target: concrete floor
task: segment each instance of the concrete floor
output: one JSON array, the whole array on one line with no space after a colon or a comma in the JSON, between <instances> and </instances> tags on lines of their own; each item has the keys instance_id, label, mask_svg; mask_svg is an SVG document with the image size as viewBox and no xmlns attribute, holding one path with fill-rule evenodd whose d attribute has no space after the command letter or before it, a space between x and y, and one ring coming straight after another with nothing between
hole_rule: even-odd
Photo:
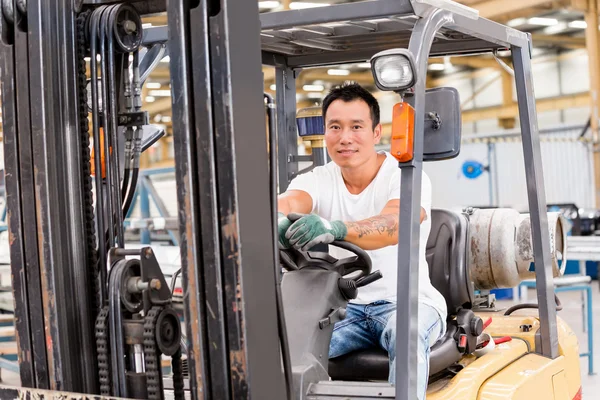
<instances>
[{"instance_id":1,"label":"concrete floor","mask_svg":"<svg viewBox=\"0 0 600 400\"><path fill-rule=\"evenodd\" d=\"M580 363L582 384L583 400L599 399L600 387L600 293L597 280L593 284L592 296L593 300L594 338L595 353L594 362L594 368L597 373L592 376L588 375L588 360L584 357L580 358ZM587 335L583 330L581 307L581 292L561 292L559 297L563 306L563 310L559 312L559 316L568 323L577 335L580 346L580 353L587 353ZM2 371L1 376L2 384L16 386L20 385L20 379L19 375L6 371ZM529 288L528 295L529 301L535 302L535 290ZM499 305L504 306L514 305L514 301L501 301Z\"/></svg>"}]
</instances>

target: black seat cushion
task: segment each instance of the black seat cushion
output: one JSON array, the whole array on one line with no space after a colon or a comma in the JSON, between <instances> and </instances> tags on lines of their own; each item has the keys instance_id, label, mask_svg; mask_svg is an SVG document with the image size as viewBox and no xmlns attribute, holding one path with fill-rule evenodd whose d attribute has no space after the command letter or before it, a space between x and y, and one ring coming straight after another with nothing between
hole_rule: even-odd
<instances>
[{"instance_id":1,"label":"black seat cushion","mask_svg":"<svg viewBox=\"0 0 600 400\"><path fill-rule=\"evenodd\" d=\"M334 380L358 381L387 380L389 373L389 360L387 351L379 347L375 347L365 350L357 351L338 357L329 360L329 376Z\"/></svg>"},{"instance_id":2,"label":"black seat cushion","mask_svg":"<svg viewBox=\"0 0 600 400\"><path fill-rule=\"evenodd\" d=\"M454 337L458 329L451 319L461 308L471 308L473 301L474 292L468 269L469 242L468 221L464 215L445 210L433 209L431 219L431 229L426 248L426 253L432 285L443 295L446 300L449 315L446 334L431 348L429 375L436 374L460 360L461 356ZM329 374L333 380L387 380L389 373L389 359L386 351L380 348L374 348L355 352L329 360Z\"/></svg>"},{"instance_id":3,"label":"black seat cushion","mask_svg":"<svg viewBox=\"0 0 600 400\"><path fill-rule=\"evenodd\" d=\"M361 381L380 381L388 380L389 372L389 360L387 351L378 347L354 352L329 360L329 376L334 380ZM430 350L429 376L439 373L449 366L459 361L462 355L458 350L456 344L454 337L457 331L456 326L450 325L446 333Z\"/></svg>"}]
</instances>

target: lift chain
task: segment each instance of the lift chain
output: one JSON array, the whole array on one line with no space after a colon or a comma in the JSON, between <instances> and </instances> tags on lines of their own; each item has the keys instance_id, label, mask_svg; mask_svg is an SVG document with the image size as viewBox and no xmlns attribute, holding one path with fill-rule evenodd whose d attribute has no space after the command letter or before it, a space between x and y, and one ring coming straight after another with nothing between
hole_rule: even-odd
<instances>
[{"instance_id":1,"label":"lift chain","mask_svg":"<svg viewBox=\"0 0 600 400\"><path fill-rule=\"evenodd\" d=\"M161 366L160 361L160 355L156 341L156 334L157 320L163 308L159 306L155 306L150 309L145 317L144 324L144 334L143 338L145 369L147 381L147 386L148 400L161 400L163 396L163 388L161 374L160 370Z\"/></svg>"},{"instance_id":2,"label":"lift chain","mask_svg":"<svg viewBox=\"0 0 600 400\"><path fill-rule=\"evenodd\" d=\"M91 268L90 281L90 288L93 288L93 304L95 312L99 312L102 305L100 302L100 290L98 256L96 248L95 215L94 211L91 172L90 140L88 114L86 64L85 57L87 48L86 33L87 20L91 14L90 10L79 14L76 21L77 27L77 49L78 85L79 118L81 139L81 153L85 223L88 263L87 261L88 268Z\"/></svg>"},{"instance_id":3,"label":"lift chain","mask_svg":"<svg viewBox=\"0 0 600 400\"><path fill-rule=\"evenodd\" d=\"M176 353L172 357L172 363L171 361L172 368L174 395L175 400L184 400L184 380L182 358L182 354L181 349L178 349Z\"/></svg>"},{"instance_id":4,"label":"lift chain","mask_svg":"<svg viewBox=\"0 0 600 400\"><path fill-rule=\"evenodd\" d=\"M110 366L108 333L109 315L109 307L105 306L101 311L96 320L96 342L98 357L98 368L100 387L100 394L103 396L111 396L110 390L111 386L110 377Z\"/></svg>"}]
</instances>

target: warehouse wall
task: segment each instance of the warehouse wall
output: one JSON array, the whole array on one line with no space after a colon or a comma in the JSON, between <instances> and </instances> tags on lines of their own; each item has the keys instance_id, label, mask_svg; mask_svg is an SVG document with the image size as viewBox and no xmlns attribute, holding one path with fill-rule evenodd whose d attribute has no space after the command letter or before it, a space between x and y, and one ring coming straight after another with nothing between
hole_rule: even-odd
<instances>
[{"instance_id":1,"label":"warehouse wall","mask_svg":"<svg viewBox=\"0 0 600 400\"><path fill-rule=\"evenodd\" d=\"M521 211L528 211L528 206L522 143L517 136L508 137L502 132L483 143L475 142L466 137L461 149L461 153L456 159L425 164L424 169L431 179L433 188L433 206L441 208L462 208L466 206L486 206L490 205L515 208ZM542 159L546 198L548 203L574 203L579 207L585 208L594 206L592 155L590 144L575 140L582 130L583 126L565 126L553 132L541 132ZM487 166L490 165L490 171L484 173L475 179L466 178L462 173L462 164L468 160L478 161Z\"/></svg>"},{"instance_id":2,"label":"warehouse wall","mask_svg":"<svg viewBox=\"0 0 600 400\"><path fill-rule=\"evenodd\" d=\"M577 137L589 117L589 107L542 112L538 114L538 125L541 130L562 128L547 137L561 142L542 142L542 152L547 201L551 203L572 202L581 207L593 207L595 203L593 188L593 165L589 145L578 142L563 142ZM488 147L486 143L463 143L460 156L453 160L426 164L425 169L433 183L434 207L460 208L466 205L490 205L489 173L485 173L475 180L465 178L460 171L465 160L476 160L488 165ZM541 99L589 91L588 57L584 49L562 53L540 56L534 52L533 67L535 97ZM527 210L527 201L522 146L520 142L495 144L498 166L492 173L493 183L497 182L499 194L495 204ZM451 85L459 91L463 110L502 105L502 79L493 80L501 74L499 70L487 69L478 72L474 78L464 78L453 81ZM503 135L497 119L492 119L463 124L463 138L472 135ZM391 108L398 98L392 95L380 100L383 122L391 122ZM473 93L490 82L494 81L470 101ZM513 100L518 98L513 84Z\"/></svg>"}]
</instances>

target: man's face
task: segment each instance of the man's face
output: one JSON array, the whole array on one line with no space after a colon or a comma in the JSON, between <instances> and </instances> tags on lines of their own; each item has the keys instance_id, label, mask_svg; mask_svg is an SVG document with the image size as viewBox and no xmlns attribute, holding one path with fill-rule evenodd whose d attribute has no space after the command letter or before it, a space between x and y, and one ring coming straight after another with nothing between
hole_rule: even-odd
<instances>
[{"instance_id":1,"label":"man's face","mask_svg":"<svg viewBox=\"0 0 600 400\"><path fill-rule=\"evenodd\" d=\"M336 164L343 168L354 168L362 165L375 154L375 146L381 140L381 127L379 123L374 130L369 106L366 102L360 99L348 102L338 99L331 103L325 116L325 140L329 155Z\"/></svg>"}]
</instances>

